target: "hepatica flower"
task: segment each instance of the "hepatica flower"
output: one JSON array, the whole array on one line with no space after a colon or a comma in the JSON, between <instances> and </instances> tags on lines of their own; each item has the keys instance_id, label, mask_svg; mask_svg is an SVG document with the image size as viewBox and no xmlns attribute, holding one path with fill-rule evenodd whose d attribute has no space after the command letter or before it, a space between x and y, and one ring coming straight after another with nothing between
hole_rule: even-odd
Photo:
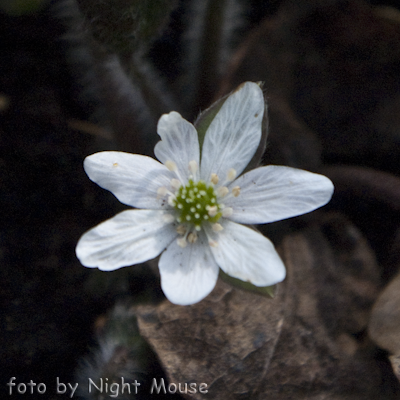
<instances>
[{"instance_id":1,"label":"hepatica flower","mask_svg":"<svg viewBox=\"0 0 400 400\"><path fill-rule=\"evenodd\" d=\"M215 286L220 268L227 274L257 286L270 286L285 279L285 267L271 242L261 234L246 225L268 223L309 212L325 204L330 200L333 190L332 182L324 176L283 166L263 166L242 174L258 148L262 133L262 120L265 107L262 91L257 84L248 82L241 86L227 98L207 129L201 153L197 131L193 125L174 112L161 116L158 125L158 133L162 140L154 147L157 160L146 156L117 152L100 152L85 158L84 167L90 179L111 192L123 203L135 208L120 213L90 230L81 237L76 249L77 255L83 265L107 271L144 262L160 255L159 266L162 288L167 298L174 303L184 305L196 303L208 295Z\"/></svg>"}]
</instances>

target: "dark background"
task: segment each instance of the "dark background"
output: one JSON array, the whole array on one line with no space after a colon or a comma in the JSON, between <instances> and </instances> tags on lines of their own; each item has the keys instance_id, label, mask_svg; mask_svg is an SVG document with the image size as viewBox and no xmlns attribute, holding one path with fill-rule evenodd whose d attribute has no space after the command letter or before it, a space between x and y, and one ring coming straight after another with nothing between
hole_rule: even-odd
<instances>
[{"instance_id":1,"label":"dark background","mask_svg":"<svg viewBox=\"0 0 400 400\"><path fill-rule=\"evenodd\" d=\"M129 276L124 272L107 273L106 279L102 273L84 268L75 257L74 248L81 234L94 225L113 215L122 208L112 195L92 184L83 171L82 164L84 157L95 151L118 148L115 142L72 128L71 120L87 121L95 114L99 100L96 94L85 88L76 78L76 71L83 65L71 63L66 30L57 15L54 3L30 15L12 16L0 11L0 92L5 102L0 113L0 210L1 214L0 247L0 297L2 313L0 329L0 364L2 381L0 396L7 397L6 383L12 375L16 377L16 383L33 381L47 384L47 393L39 398L63 398L55 395L56 376L63 382L75 382L74 371L80 359L94 344L93 336L97 319L111 307L117 298L133 292L140 293L145 285L157 279L143 269ZM342 162L364 165L397 174L399 158L399 133L390 146L382 148L381 143L357 150L357 142L349 153L332 150L329 136L322 136L323 158L327 163ZM151 54L154 63L167 80L173 81L179 73L181 22L178 8L164 34L154 45ZM333 207L346 205L349 214L358 209L353 219L368 235L380 259L385 258L381 235L377 234L365 216L372 205L348 203L345 196L335 200ZM267 16L273 16L281 1L247 1L247 24L243 31L243 36ZM321 122L313 111L309 98L311 90L307 79L295 95L299 100L298 112L313 129L321 131ZM398 93L400 62L396 57L387 73L392 79L393 96ZM387 224L398 213L388 208L381 224L395 233L395 228ZM387 96L387 91L371 91L373 97L367 107L373 108L380 100L378 95ZM309 19L307 33L320 30L318 19ZM364 93L355 92L352 101L359 104L366 101ZM390 5L400 7L399 3L374 1L375 5ZM370 77L372 87L381 72L377 67L377 74ZM157 290L152 295L156 300L163 297ZM309 80L317 81L324 76L311 76ZM387 280L394 272L386 271ZM168 67L163 61L169 59ZM34 398L26 393L25 398ZM365 213L360 207L366 207Z\"/></svg>"}]
</instances>

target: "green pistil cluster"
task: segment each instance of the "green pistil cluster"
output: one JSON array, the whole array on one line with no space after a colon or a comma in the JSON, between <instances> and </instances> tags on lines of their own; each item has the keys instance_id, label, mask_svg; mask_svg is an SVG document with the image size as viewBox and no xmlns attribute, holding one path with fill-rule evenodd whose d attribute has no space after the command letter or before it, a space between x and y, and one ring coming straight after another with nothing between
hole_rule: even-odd
<instances>
[{"instance_id":1,"label":"green pistil cluster","mask_svg":"<svg viewBox=\"0 0 400 400\"><path fill-rule=\"evenodd\" d=\"M203 181L194 182L191 178L186 185L179 188L174 201L174 206L179 213L178 222L195 224L196 228L200 228L203 221L208 221L212 223L216 223L222 215L221 211L222 207L218 204L216 195L213 186L209 186Z\"/></svg>"}]
</instances>

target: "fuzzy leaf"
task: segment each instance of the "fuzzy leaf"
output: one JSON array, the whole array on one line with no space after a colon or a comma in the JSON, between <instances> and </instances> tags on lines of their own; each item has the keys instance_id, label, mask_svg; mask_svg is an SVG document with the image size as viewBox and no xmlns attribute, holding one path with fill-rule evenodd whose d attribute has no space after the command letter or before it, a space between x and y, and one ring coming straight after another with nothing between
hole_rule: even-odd
<instances>
[{"instance_id":1,"label":"fuzzy leaf","mask_svg":"<svg viewBox=\"0 0 400 400\"><path fill-rule=\"evenodd\" d=\"M48 0L0 0L0 10L1 10L10 15L15 16L34 13L44 7Z\"/></svg>"},{"instance_id":2,"label":"fuzzy leaf","mask_svg":"<svg viewBox=\"0 0 400 400\"><path fill-rule=\"evenodd\" d=\"M94 38L111 52L119 54L127 54L149 44L159 32L166 22L172 10L176 4L176 0L134 0L130 1L120 0L108 0L100 2L89 0L78 0L79 5L84 15L90 30Z\"/></svg>"}]
</instances>

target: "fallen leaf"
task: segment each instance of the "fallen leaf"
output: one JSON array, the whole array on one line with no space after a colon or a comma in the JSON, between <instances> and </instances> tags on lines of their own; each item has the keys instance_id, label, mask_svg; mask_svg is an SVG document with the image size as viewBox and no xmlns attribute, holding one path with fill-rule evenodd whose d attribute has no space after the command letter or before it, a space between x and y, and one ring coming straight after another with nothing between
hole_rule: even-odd
<instances>
[{"instance_id":1,"label":"fallen leaf","mask_svg":"<svg viewBox=\"0 0 400 400\"><path fill-rule=\"evenodd\" d=\"M369 326L369 334L373 341L380 347L386 350L391 354L389 358L396 376L400 381L400 273L385 287L375 304L372 311Z\"/></svg>"},{"instance_id":2,"label":"fallen leaf","mask_svg":"<svg viewBox=\"0 0 400 400\"><path fill-rule=\"evenodd\" d=\"M279 248L288 270L287 280L277 286L275 297L271 299L235 289L220 280L212 293L200 303L187 307L177 306L166 301L157 306L143 306L138 309L138 322L140 331L156 352L171 382L186 382L207 383L208 393L204 396L210 399L336 399L377 399L386 389L382 383L382 372L374 357L374 350L369 351L362 338L366 328L371 307L377 295L380 282L378 269L373 253L359 231L341 215L333 214L322 218L321 223L308 226L300 232L285 236ZM203 398L202 393L195 393L194 398Z\"/></svg>"}]
</instances>

